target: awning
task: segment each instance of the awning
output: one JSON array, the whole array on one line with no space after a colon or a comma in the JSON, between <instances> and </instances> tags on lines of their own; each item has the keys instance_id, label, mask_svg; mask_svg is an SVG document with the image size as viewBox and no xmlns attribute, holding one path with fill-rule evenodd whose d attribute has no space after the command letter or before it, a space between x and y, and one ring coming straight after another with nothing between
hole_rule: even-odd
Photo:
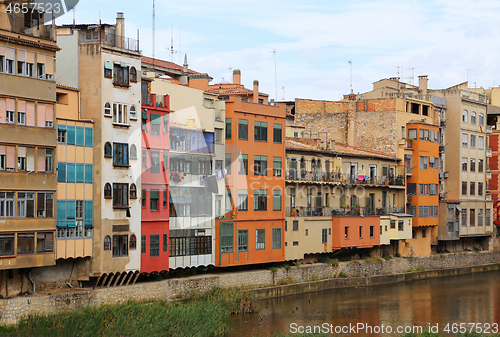
<instances>
[{"instance_id":1,"label":"awning","mask_svg":"<svg viewBox=\"0 0 500 337\"><path fill-rule=\"evenodd\" d=\"M161 116L160 114L152 113L151 114L151 123L154 124L161 124Z\"/></svg>"},{"instance_id":2,"label":"awning","mask_svg":"<svg viewBox=\"0 0 500 337\"><path fill-rule=\"evenodd\" d=\"M112 63L108 61L105 61L104 66L105 70L106 69L112 70L113 68Z\"/></svg>"},{"instance_id":3,"label":"awning","mask_svg":"<svg viewBox=\"0 0 500 337\"><path fill-rule=\"evenodd\" d=\"M67 222L67 226L70 228L75 228L76 226L76 222L73 220L68 220Z\"/></svg>"},{"instance_id":4,"label":"awning","mask_svg":"<svg viewBox=\"0 0 500 337\"><path fill-rule=\"evenodd\" d=\"M147 120L147 112L143 112L142 114L142 118L143 120Z\"/></svg>"},{"instance_id":5,"label":"awning","mask_svg":"<svg viewBox=\"0 0 500 337\"><path fill-rule=\"evenodd\" d=\"M67 226L66 220L57 220L57 222L56 226L59 228L66 228Z\"/></svg>"},{"instance_id":6,"label":"awning","mask_svg":"<svg viewBox=\"0 0 500 337\"><path fill-rule=\"evenodd\" d=\"M150 193L150 199L159 199L159 195L158 190L151 190Z\"/></svg>"},{"instance_id":7,"label":"awning","mask_svg":"<svg viewBox=\"0 0 500 337\"><path fill-rule=\"evenodd\" d=\"M62 131L66 131L67 128L66 125L58 124L58 130Z\"/></svg>"},{"instance_id":8,"label":"awning","mask_svg":"<svg viewBox=\"0 0 500 337\"><path fill-rule=\"evenodd\" d=\"M456 205L455 206L456 210L459 212L463 211L462 210L461 208L458 204Z\"/></svg>"}]
</instances>

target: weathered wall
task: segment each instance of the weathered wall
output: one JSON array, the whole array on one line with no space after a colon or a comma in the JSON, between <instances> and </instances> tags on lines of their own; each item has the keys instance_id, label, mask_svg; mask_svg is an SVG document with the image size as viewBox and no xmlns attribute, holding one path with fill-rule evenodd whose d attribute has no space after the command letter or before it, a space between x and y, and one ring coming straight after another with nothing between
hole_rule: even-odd
<instances>
[{"instance_id":1,"label":"weathered wall","mask_svg":"<svg viewBox=\"0 0 500 337\"><path fill-rule=\"evenodd\" d=\"M395 111L389 111L375 112L372 110L367 111L358 111L356 115L356 135L355 146L392 154L397 154L398 142L398 134L397 117Z\"/></svg>"},{"instance_id":2,"label":"weathered wall","mask_svg":"<svg viewBox=\"0 0 500 337\"><path fill-rule=\"evenodd\" d=\"M382 262L366 262L362 261L340 262L338 266L327 264L308 264L297 267L273 269L199 276L93 290L79 290L49 295L32 295L0 300L0 324L15 324L21 316L36 312L43 312L47 313L98 305L122 303L130 299L139 300L161 299L168 300L194 292L203 292L215 286L225 287L246 285L251 286L265 286L298 282L311 282L263 289L259 290L259 297L270 297L346 286L378 284L435 277L489 270L499 270L500 251L479 253L471 252L455 254L436 255L431 257L397 258ZM363 278L368 275L372 278Z\"/></svg>"},{"instance_id":3,"label":"weathered wall","mask_svg":"<svg viewBox=\"0 0 500 337\"><path fill-rule=\"evenodd\" d=\"M328 139L330 139L342 143L347 143L347 113L296 113L295 118L295 124L304 126L306 131L321 132L328 132Z\"/></svg>"}]
</instances>

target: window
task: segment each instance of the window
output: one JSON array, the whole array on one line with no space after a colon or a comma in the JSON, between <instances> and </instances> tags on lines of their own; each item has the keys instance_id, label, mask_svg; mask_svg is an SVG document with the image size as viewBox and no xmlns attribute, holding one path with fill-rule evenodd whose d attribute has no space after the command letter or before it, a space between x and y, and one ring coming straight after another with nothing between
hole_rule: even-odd
<instances>
[{"instance_id":1,"label":"window","mask_svg":"<svg viewBox=\"0 0 500 337\"><path fill-rule=\"evenodd\" d=\"M238 230L238 251L240 252L244 252L248 251L248 230Z\"/></svg>"},{"instance_id":2,"label":"window","mask_svg":"<svg viewBox=\"0 0 500 337\"><path fill-rule=\"evenodd\" d=\"M373 238L374 236L374 226L370 226L370 237Z\"/></svg>"},{"instance_id":3,"label":"window","mask_svg":"<svg viewBox=\"0 0 500 337\"><path fill-rule=\"evenodd\" d=\"M233 224L232 222L221 222L220 227L221 225L221 253L228 253L233 252L233 243L234 245L233 237L234 233Z\"/></svg>"},{"instance_id":4,"label":"window","mask_svg":"<svg viewBox=\"0 0 500 337\"><path fill-rule=\"evenodd\" d=\"M391 229L395 229L396 228L395 225L396 224L396 220L390 220L390 227Z\"/></svg>"},{"instance_id":5,"label":"window","mask_svg":"<svg viewBox=\"0 0 500 337\"><path fill-rule=\"evenodd\" d=\"M398 231L404 231L404 220L398 220Z\"/></svg>"},{"instance_id":6,"label":"window","mask_svg":"<svg viewBox=\"0 0 500 337\"><path fill-rule=\"evenodd\" d=\"M66 126L58 125L58 131L57 142L63 144L67 143L66 142Z\"/></svg>"},{"instance_id":7,"label":"window","mask_svg":"<svg viewBox=\"0 0 500 337\"><path fill-rule=\"evenodd\" d=\"M226 153L225 156L225 165L227 172L227 174L231 174L231 153Z\"/></svg>"},{"instance_id":8,"label":"window","mask_svg":"<svg viewBox=\"0 0 500 337\"><path fill-rule=\"evenodd\" d=\"M163 171L166 171L168 168L168 153L165 149L163 152ZM186 165L186 171L189 171L187 170L191 168L187 166L189 165ZM191 172L186 172L186 173L190 173Z\"/></svg>"},{"instance_id":9,"label":"window","mask_svg":"<svg viewBox=\"0 0 500 337\"><path fill-rule=\"evenodd\" d=\"M470 218L470 226L475 226L475 209L471 209L469 210Z\"/></svg>"},{"instance_id":10,"label":"window","mask_svg":"<svg viewBox=\"0 0 500 337\"><path fill-rule=\"evenodd\" d=\"M483 194L483 182L478 182L478 196L482 196Z\"/></svg>"},{"instance_id":11,"label":"window","mask_svg":"<svg viewBox=\"0 0 500 337\"><path fill-rule=\"evenodd\" d=\"M426 238L426 231L424 228L422 231L422 238Z\"/></svg>"},{"instance_id":12,"label":"window","mask_svg":"<svg viewBox=\"0 0 500 337\"><path fill-rule=\"evenodd\" d=\"M273 176L277 177L281 177L282 175L282 158L280 157L273 157Z\"/></svg>"},{"instance_id":13,"label":"window","mask_svg":"<svg viewBox=\"0 0 500 337\"><path fill-rule=\"evenodd\" d=\"M225 135L225 139L231 139L231 118L226 118Z\"/></svg>"},{"instance_id":14,"label":"window","mask_svg":"<svg viewBox=\"0 0 500 337\"><path fill-rule=\"evenodd\" d=\"M464 109L462 113L462 122L467 123L468 115L468 111Z\"/></svg>"},{"instance_id":15,"label":"window","mask_svg":"<svg viewBox=\"0 0 500 337\"><path fill-rule=\"evenodd\" d=\"M239 119L238 124L238 139L243 140L248 140L248 120L243 119Z\"/></svg>"},{"instance_id":16,"label":"window","mask_svg":"<svg viewBox=\"0 0 500 337\"><path fill-rule=\"evenodd\" d=\"M104 187L104 198L107 199L111 199L112 197L112 191L110 183L106 183Z\"/></svg>"},{"instance_id":17,"label":"window","mask_svg":"<svg viewBox=\"0 0 500 337\"><path fill-rule=\"evenodd\" d=\"M115 257L128 256L128 235L113 235L113 243L112 256Z\"/></svg>"},{"instance_id":18,"label":"window","mask_svg":"<svg viewBox=\"0 0 500 337\"><path fill-rule=\"evenodd\" d=\"M466 181L462 181L462 195L467 195L467 183Z\"/></svg>"},{"instance_id":19,"label":"window","mask_svg":"<svg viewBox=\"0 0 500 337\"><path fill-rule=\"evenodd\" d=\"M412 230L412 239L417 239L417 234L416 230Z\"/></svg>"},{"instance_id":20,"label":"window","mask_svg":"<svg viewBox=\"0 0 500 337\"><path fill-rule=\"evenodd\" d=\"M265 229L257 229L256 232L256 250L261 250L265 249Z\"/></svg>"},{"instance_id":21,"label":"window","mask_svg":"<svg viewBox=\"0 0 500 337\"><path fill-rule=\"evenodd\" d=\"M159 195L159 190L156 190L154 189L150 191L150 210L153 211L158 211Z\"/></svg>"},{"instance_id":22,"label":"window","mask_svg":"<svg viewBox=\"0 0 500 337\"><path fill-rule=\"evenodd\" d=\"M427 169L428 167L428 157L425 157L421 156L420 159L420 169Z\"/></svg>"},{"instance_id":23,"label":"window","mask_svg":"<svg viewBox=\"0 0 500 337\"><path fill-rule=\"evenodd\" d=\"M26 218L24 217L33 218L34 216L34 211L35 193L31 192L18 192L17 205L17 216L21 218ZM2 201L0 201L0 206L2 203Z\"/></svg>"},{"instance_id":24,"label":"window","mask_svg":"<svg viewBox=\"0 0 500 337\"><path fill-rule=\"evenodd\" d=\"M128 184L126 183L113 183L113 207L116 208L127 208L128 206Z\"/></svg>"},{"instance_id":25,"label":"window","mask_svg":"<svg viewBox=\"0 0 500 337\"><path fill-rule=\"evenodd\" d=\"M470 182L470 195L475 195L475 182Z\"/></svg>"},{"instance_id":26,"label":"window","mask_svg":"<svg viewBox=\"0 0 500 337\"><path fill-rule=\"evenodd\" d=\"M26 171L26 147L18 147L18 171Z\"/></svg>"},{"instance_id":27,"label":"window","mask_svg":"<svg viewBox=\"0 0 500 337\"><path fill-rule=\"evenodd\" d=\"M479 124L480 126L484 126L484 115L483 113L479 113Z\"/></svg>"},{"instance_id":28,"label":"window","mask_svg":"<svg viewBox=\"0 0 500 337\"><path fill-rule=\"evenodd\" d=\"M244 175L248 175L248 155L244 154L241 154L239 158L239 162L238 173Z\"/></svg>"},{"instance_id":29,"label":"window","mask_svg":"<svg viewBox=\"0 0 500 337\"><path fill-rule=\"evenodd\" d=\"M483 136L479 136L478 139L478 149L484 149L484 138Z\"/></svg>"},{"instance_id":30,"label":"window","mask_svg":"<svg viewBox=\"0 0 500 337\"><path fill-rule=\"evenodd\" d=\"M483 226L483 209L478 209L478 214L477 225L479 226Z\"/></svg>"},{"instance_id":31,"label":"window","mask_svg":"<svg viewBox=\"0 0 500 337\"><path fill-rule=\"evenodd\" d=\"M273 190L273 211L281 211L281 190Z\"/></svg>"},{"instance_id":32,"label":"window","mask_svg":"<svg viewBox=\"0 0 500 337\"><path fill-rule=\"evenodd\" d=\"M255 155L254 158L254 175L259 176L266 176L267 174L267 156L263 156Z\"/></svg>"},{"instance_id":33,"label":"window","mask_svg":"<svg viewBox=\"0 0 500 337\"><path fill-rule=\"evenodd\" d=\"M215 198L215 217L217 218L221 216L222 214L222 196L220 195L216 195Z\"/></svg>"},{"instance_id":34,"label":"window","mask_svg":"<svg viewBox=\"0 0 500 337\"><path fill-rule=\"evenodd\" d=\"M416 206L408 206L408 214L410 214L416 217L417 215L417 211Z\"/></svg>"},{"instance_id":35,"label":"window","mask_svg":"<svg viewBox=\"0 0 500 337\"><path fill-rule=\"evenodd\" d=\"M34 233L18 233L17 236L17 253L20 254L30 254L34 253Z\"/></svg>"},{"instance_id":36,"label":"window","mask_svg":"<svg viewBox=\"0 0 500 337\"><path fill-rule=\"evenodd\" d=\"M467 211L466 209L462 209L462 227L466 227L467 225Z\"/></svg>"},{"instance_id":37,"label":"window","mask_svg":"<svg viewBox=\"0 0 500 337\"><path fill-rule=\"evenodd\" d=\"M254 138L255 141L267 142L267 122L261 122L255 121L254 125L254 129L255 133Z\"/></svg>"},{"instance_id":38,"label":"window","mask_svg":"<svg viewBox=\"0 0 500 337\"><path fill-rule=\"evenodd\" d=\"M429 130L424 129L420 129L419 132L419 139L422 140L429 140Z\"/></svg>"},{"instance_id":39,"label":"window","mask_svg":"<svg viewBox=\"0 0 500 337\"><path fill-rule=\"evenodd\" d=\"M462 171L467 171L467 159L466 157L462 157Z\"/></svg>"},{"instance_id":40,"label":"window","mask_svg":"<svg viewBox=\"0 0 500 337\"><path fill-rule=\"evenodd\" d=\"M130 70L130 82L135 82L133 83L137 82L137 71L135 67L131 67Z\"/></svg>"},{"instance_id":41,"label":"window","mask_svg":"<svg viewBox=\"0 0 500 337\"><path fill-rule=\"evenodd\" d=\"M137 149L135 145L136 144L132 144L130 147L130 159L137 159Z\"/></svg>"},{"instance_id":42,"label":"window","mask_svg":"<svg viewBox=\"0 0 500 337\"><path fill-rule=\"evenodd\" d=\"M111 104L108 102L105 103L104 111L104 115L107 116L111 117L112 116L111 111Z\"/></svg>"},{"instance_id":43,"label":"window","mask_svg":"<svg viewBox=\"0 0 500 337\"><path fill-rule=\"evenodd\" d=\"M248 209L248 190L244 189L239 189L238 192L238 210L243 211L247 211Z\"/></svg>"},{"instance_id":44,"label":"window","mask_svg":"<svg viewBox=\"0 0 500 337\"><path fill-rule=\"evenodd\" d=\"M276 143L282 143L282 125L280 124L273 124L273 142Z\"/></svg>"},{"instance_id":45,"label":"window","mask_svg":"<svg viewBox=\"0 0 500 337\"><path fill-rule=\"evenodd\" d=\"M147 246L146 239L146 235L141 235L141 254L146 254L146 244Z\"/></svg>"},{"instance_id":46,"label":"window","mask_svg":"<svg viewBox=\"0 0 500 337\"><path fill-rule=\"evenodd\" d=\"M464 133L462 135L462 145L463 147L467 147L468 141L468 134Z\"/></svg>"},{"instance_id":47,"label":"window","mask_svg":"<svg viewBox=\"0 0 500 337\"><path fill-rule=\"evenodd\" d=\"M129 152L127 143L113 143L113 165L116 166L129 166L129 159L128 154Z\"/></svg>"},{"instance_id":48,"label":"window","mask_svg":"<svg viewBox=\"0 0 500 337\"><path fill-rule=\"evenodd\" d=\"M470 117L471 123L472 124L476 124L476 113L477 112L473 111L471 113L471 119Z\"/></svg>"},{"instance_id":49,"label":"window","mask_svg":"<svg viewBox=\"0 0 500 337\"><path fill-rule=\"evenodd\" d=\"M478 172L483 172L484 162L484 160L482 159L478 159Z\"/></svg>"},{"instance_id":50,"label":"window","mask_svg":"<svg viewBox=\"0 0 500 337\"><path fill-rule=\"evenodd\" d=\"M150 235L150 256L153 257L159 256L160 248L160 241L159 234L154 234Z\"/></svg>"},{"instance_id":51,"label":"window","mask_svg":"<svg viewBox=\"0 0 500 337\"><path fill-rule=\"evenodd\" d=\"M15 217L15 209L14 196L14 192L0 192L0 218Z\"/></svg>"},{"instance_id":52,"label":"window","mask_svg":"<svg viewBox=\"0 0 500 337\"><path fill-rule=\"evenodd\" d=\"M137 197L137 190L136 185L132 183L130 186L130 198L132 199L136 199Z\"/></svg>"},{"instance_id":53,"label":"window","mask_svg":"<svg viewBox=\"0 0 500 337\"><path fill-rule=\"evenodd\" d=\"M111 62L107 61L105 61L104 64L104 77L107 78L112 78L113 76L113 67ZM89 36L90 35L90 31L87 31L87 35Z\"/></svg>"},{"instance_id":54,"label":"window","mask_svg":"<svg viewBox=\"0 0 500 337\"><path fill-rule=\"evenodd\" d=\"M470 160L470 170L471 172L475 172L475 160L476 159L472 158Z\"/></svg>"},{"instance_id":55,"label":"window","mask_svg":"<svg viewBox=\"0 0 500 337\"><path fill-rule=\"evenodd\" d=\"M293 220L292 230L294 231L298 231L299 229L299 221L297 220Z\"/></svg>"},{"instance_id":56,"label":"window","mask_svg":"<svg viewBox=\"0 0 500 337\"><path fill-rule=\"evenodd\" d=\"M163 234L163 253L168 252L168 234Z\"/></svg>"},{"instance_id":57,"label":"window","mask_svg":"<svg viewBox=\"0 0 500 337\"><path fill-rule=\"evenodd\" d=\"M107 250L111 250L111 239L109 235L106 235L104 239L104 248L105 252Z\"/></svg>"},{"instance_id":58,"label":"window","mask_svg":"<svg viewBox=\"0 0 500 337\"><path fill-rule=\"evenodd\" d=\"M14 255L14 245L15 235L13 234L1 234L0 237L0 256L5 256Z\"/></svg>"},{"instance_id":59,"label":"window","mask_svg":"<svg viewBox=\"0 0 500 337\"><path fill-rule=\"evenodd\" d=\"M126 65L126 64L122 62L123 63L117 64L115 62L113 69L113 84L119 86L123 86L128 87L129 85L129 69Z\"/></svg>"},{"instance_id":60,"label":"window","mask_svg":"<svg viewBox=\"0 0 500 337\"><path fill-rule=\"evenodd\" d=\"M161 119L161 115L160 114L152 113L150 115L151 122L150 125L151 128L150 133L152 135L159 136L160 134Z\"/></svg>"},{"instance_id":61,"label":"window","mask_svg":"<svg viewBox=\"0 0 500 337\"><path fill-rule=\"evenodd\" d=\"M359 238L362 238L362 235L363 231L362 230L363 226L359 226Z\"/></svg>"},{"instance_id":62,"label":"window","mask_svg":"<svg viewBox=\"0 0 500 337\"><path fill-rule=\"evenodd\" d=\"M267 210L267 190L254 190L254 210Z\"/></svg>"},{"instance_id":63,"label":"window","mask_svg":"<svg viewBox=\"0 0 500 337\"><path fill-rule=\"evenodd\" d=\"M471 135L470 138L470 146L471 148L475 148L476 144L476 137L475 135Z\"/></svg>"},{"instance_id":64,"label":"window","mask_svg":"<svg viewBox=\"0 0 500 337\"><path fill-rule=\"evenodd\" d=\"M272 231L272 249L281 249L281 228L273 228Z\"/></svg>"},{"instance_id":65,"label":"window","mask_svg":"<svg viewBox=\"0 0 500 337\"><path fill-rule=\"evenodd\" d=\"M40 253L49 252L53 252L53 233L49 232L51 233L37 233L37 252Z\"/></svg>"},{"instance_id":66,"label":"window","mask_svg":"<svg viewBox=\"0 0 500 337\"><path fill-rule=\"evenodd\" d=\"M151 151L150 153L151 159L150 157L151 163L151 173L160 173L160 153L157 151Z\"/></svg>"},{"instance_id":67,"label":"window","mask_svg":"<svg viewBox=\"0 0 500 337\"><path fill-rule=\"evenodd\" d=\"M113 103L113 122L114 124L118 124L127 125L127 105L125 104L117 103Z\"/></svg>"},{"instance_id":68,"label":"window","mask_svg":"<svg viewBox=\"0 0 500 337\"><path fill-rule=\"evenodd\" d=\"M37 193L37 217L53 218L53 208L54 204L53 197L53 193Z\"/></svg>"},{"instance_id":69,"label":"window","mask_svg":"<svg viewBox=\"0 0 500 337\"><path fill-rule=\"evenodd\" d=\"M14 66L15 58L15 49L13 48L5 47L5 67L4 72L8 74L15 74L15 64Z\"/></svg>"},{"instance_id":70,"label":"window","mask_svg":"<svg viewBox=\"0 0 500 337\"><path fill-rule=\"evenodd\" d=\"M147 169L147 150L142 150L142 169Z\"/></svg>"},{"instance_id":71,"label":"window","mask_svg":"<svg viewBox=\"0 0 500 337\"><path fill-rule=\"evenodd\" d=\"M491 225L490 218L491 214L491 210L490 209L486 209L485 212L485 226L489 226Z\"/></svg>"},{"instance_id":72,"label":"window","mask_svg":"<svg viewBox=\"0 0 500 337\"><path fill-rule=\"evenodd\" d=\"M104 146L104 157L107 158L112 158L113 156L112 151L112 147L110 143L108 142L106 142Z\"/></svg>"}]
</instances>

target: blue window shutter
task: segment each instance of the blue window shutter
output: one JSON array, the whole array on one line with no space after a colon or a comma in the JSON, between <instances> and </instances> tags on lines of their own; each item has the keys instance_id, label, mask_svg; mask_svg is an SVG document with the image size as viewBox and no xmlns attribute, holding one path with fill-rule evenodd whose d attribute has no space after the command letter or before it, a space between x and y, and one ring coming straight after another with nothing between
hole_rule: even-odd
<instances>
[{"instance_id":1,"label":"blue window shutter","mask_svg":"<svg viewBox=\"0 0 500 337\"><path fill-rule=\"evenodd\" d=\"M76 127L76 145L79 146L84 146L84 131L85 131L84 127Z\"/></svg>"},{"instance_id":2,"label":"blue window shutter","mask_svg":"<svg viewBox=\"0 0 500 337\"><path fill-rule=\"evenodd\" d=\"M67 203L67 219L75 219L76 211L76 204L75 200L68 200Z\"/></svg>"},{"instance_id":3,"label":"blue window shutter","mask_svg":"<svg viewBox=\"0 0 500 337\"><path fill-rule=\"evenodd\" d=\"M57 174L58 176L58 182L66 182L66 163L64 162L58 162Z\"/></svg>"},{"instance_id":4,"label":"blue window shutter","mask_svg":"<svg viewBox=\"0 0 500 337\"><path fill-rule=\"evenodd\" d=\"M66 201L62 200L58 200L57 203L57 227L61 228L65 228L67 227L66 220Z\"/></svg>"},{"instance_id":5,"label":"blue window shutter","mask_svg":"<svg viewBox=\"0 0 500 337\"><path fill-rule=\"evenodd\" d=\"M92 164L85 164L85 183L93 183L93 168Z\"/></svg>"},{"instance_id":6,"label":"blue window shutter","mask_svg":"<svg viewBox=\"0 0 500 337\"><path fill-rule=\"evenodd\" d=\"M70 145L75 145L75 127L73 126L67 126L67 144Z\"/></svg>"},{"instance_id":7,"label":"blue window shutter","mask_svg":"<svg viewBox=\"0 0 500 337\"><path fill-rule=\"evenodd\" d=\"M61 131L66 131L66 125L62 124L58 124L58 130Z\"/></svg>"},{"instance_id":8,"label":"blue window shutter","mask_svg":"<svg viewBox=\"0 0 500 337\"><path fill-rule=\"evenodd\" d=\"M123 153L124 163L125 165L129 165L129 161L128 156L129 152L129 148L128 144L122 146L124 147L123 149Z\"/></svg>"},{"instance_id":9,"label":"blue window shutter","mask_svg":"<svg viewBox=\"0 0 500 337\"><path fill-rule=\"evenodd\" d=\"M77 163L76 166L76 182L79 183L83 183L84 181L84 164Z\"/></svg>"},{"instance_id":10,"label":"blue window shutter","mask_svg":"<svg viewBox=\"0 0 500 337\"><path fill-rule=\"evenodd\" d=\"M88 147L92 147L93 145L93 129L91 128L85 128L85 146Z\"/></svg>"},{"instance_id":11,"label":"blue window shutter","mask_svg":"<svg viewBox=\"0 0 500 337\"><path fill-rule=\"evenodd\" d=\"M117 163L117 145L115 144L113 144L113 165L116 165Z\"/></svg>"},{"instance_id":12,"label":"blue window shutter","mask_svg":"<svg viewBox=\"0 0 500 337\"><path fill-rule=\"evenodd\" d=\"M85 201L85 227L88 228L93 228L93 206L92 201Z\"/></svg>"},{"instance_id":13,"label":"blue window shutter","mask_svg":"<svg viewBox=\"0 0 500 337\"><path fill-rule=\"evenodd\" d=\"M75 163L67 163L67 181L68 183L73 182L75 182Z\"/></svg>"}]
</instances>

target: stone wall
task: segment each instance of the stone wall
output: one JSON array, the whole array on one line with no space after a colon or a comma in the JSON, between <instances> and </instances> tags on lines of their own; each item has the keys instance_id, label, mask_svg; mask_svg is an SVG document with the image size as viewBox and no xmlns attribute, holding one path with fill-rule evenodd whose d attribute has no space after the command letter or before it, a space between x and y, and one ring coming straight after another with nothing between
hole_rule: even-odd
<instances>
[{"instance_id":1,"label":"stone wall","mask_svg":"<svg viewBox=\"0 0 500 337\"><path fill-rule=\"evenodd\" d=\"M372 111L358 111L356 114L356 125L355 123L356 133L355 146L391 154L395 155L397 154L398 142L399 138L398 134L397 115L395 111L388 111L376 112Z\"/></svg>"},{"instance_id":2,"label":"stone wall","mask_svg":"<svg viewBox=\"0 0 500 337\"><path fill-rule=\"evenodd\" d=\"M363 284L377 284L403 281L418 278L445 276L458 273L497 269L500 262L500 251L478 253L472 252L438 255L427 257L403 258L395 258L388 261L378 262L353 261L347 262L339 262L337 267L331 264L311 264L251 271L203 275L124 286L90 290L76 289L49 295L36 295L22 296L0 300L0 324L15 324L21 316L38 312L51 313L106 304L119 304L131 300L152 300L156 299L169 300L179 297L184 297L194 292L203 292L215 286L227 287L244 285L254 287L264 287L297 282L285 289L280 287L270 288L263 293L272 294L264 296L276 296L287 295L291 291L308 291ZM303 285L297 283L310 282ZM325 280L320 284L318 280Z\"/></svg>"},{"instance_id":3,"label":"stone wall","mask_svg":"<svg viewBox=\"0 0 500 337\"><path fill-rule=\"evenodd\" d=\"M328 132L328 139L343 143L347 143L347 113L303 113L297 114L296 112L295 119L295 124L304 126L306 131L321 132Z\"/></svg>"}]
</instances>

